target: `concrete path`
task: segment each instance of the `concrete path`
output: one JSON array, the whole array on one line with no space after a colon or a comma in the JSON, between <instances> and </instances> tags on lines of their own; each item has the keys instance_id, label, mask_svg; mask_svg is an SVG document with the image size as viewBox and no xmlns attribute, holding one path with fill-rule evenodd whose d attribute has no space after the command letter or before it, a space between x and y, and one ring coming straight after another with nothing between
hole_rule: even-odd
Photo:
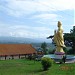
<instances>
[{"instance_id":1,"label":"concrete path","mask_svg":"<svg viewBox=\"0 0 75 75\"><path fill-rule=\"evenodd\" d=\"M71 61L67 61L64 63L75 63L75 60ZM58 63L60 62L55 62Z\"/></svg>"}]
</instances>

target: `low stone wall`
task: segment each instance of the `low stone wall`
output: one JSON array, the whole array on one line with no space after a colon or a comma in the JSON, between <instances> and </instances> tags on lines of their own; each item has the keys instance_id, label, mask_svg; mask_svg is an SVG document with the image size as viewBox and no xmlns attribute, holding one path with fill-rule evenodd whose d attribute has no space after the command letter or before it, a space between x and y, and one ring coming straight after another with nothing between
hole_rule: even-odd
<instances>
[{"instance_id":1,"label":"low stone wall","mask_svg":"<svg viewBox=\"0 0 75 75\"><path fill-rule=\"evenodd\" d=\"M1 55L0 60L5 60L5 58L6 57L2 56Z\"/></svg>"},{"instance_id":2,"label":"low stone wall","mask_svg":"<svg viewBox=\"0 0 75 75\"><path fill-rule=\"evenodd\" d=\"M15 59L19 59L28 58L29 55L11 55L7 56L0 56L0 60L6 60Z\"/></svg>"}]
</instances>

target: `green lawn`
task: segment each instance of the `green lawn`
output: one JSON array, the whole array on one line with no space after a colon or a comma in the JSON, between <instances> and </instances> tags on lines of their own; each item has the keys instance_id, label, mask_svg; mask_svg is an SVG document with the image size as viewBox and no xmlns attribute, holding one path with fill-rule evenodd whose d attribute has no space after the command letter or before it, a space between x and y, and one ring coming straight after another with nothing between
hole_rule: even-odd
<instances>
[{"instance_id":1,"label":"green lawn","mask_svg":"<svg viewBox=\"0 0 75 75\"><path fill-rule=\"evenodd\" d=\"M55 64L47 71L43 71L42 68L40 61L31 61L33 60L29 61L31 60L22 59L19 59L15 60L1 60L0 63L0 75L74 75L75 73L75 63L69 64Z\"/></svg>"}]
</instances>

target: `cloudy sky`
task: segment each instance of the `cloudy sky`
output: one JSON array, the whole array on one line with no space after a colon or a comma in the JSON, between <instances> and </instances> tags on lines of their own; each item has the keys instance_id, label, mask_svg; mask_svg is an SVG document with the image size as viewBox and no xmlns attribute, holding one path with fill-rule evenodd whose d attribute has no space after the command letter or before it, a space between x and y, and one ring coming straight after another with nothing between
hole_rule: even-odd
<instances>
[{"instance_id":1,"label":"cloudy sky","mask_svg":"<svg viewBox=\"0 0 75 75\"><path fill-rule=\"evenodd\" d=\"M0 0L0 36L6 36L19 37L23 37L28 38L26 37L33 38L45 38L50 35L53 35L55 29L57 29L57 22L60 21L62 22L63 28L65 33L70 31L75 24L75 22L74 17L75 19L74 12L74 0Z\"/></svg>"}]
</instances>

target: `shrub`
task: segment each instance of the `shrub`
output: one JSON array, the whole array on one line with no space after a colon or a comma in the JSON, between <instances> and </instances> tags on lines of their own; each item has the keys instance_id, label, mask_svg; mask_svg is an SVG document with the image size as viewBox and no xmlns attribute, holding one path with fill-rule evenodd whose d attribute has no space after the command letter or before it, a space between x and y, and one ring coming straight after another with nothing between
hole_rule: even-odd
<instances>
[{"instance_id":1,"label":"shrub","mask_svg":"<svg viewBox=\"0 0 75 75\"><path fill-rule=\"evenodd\" d=\"M52 66L53 62L53 60L52 59L47 57L43 57L41 60L41 63L43 67L43 70L48 70L48 68Z\"/></svg>"}]
</instances>

